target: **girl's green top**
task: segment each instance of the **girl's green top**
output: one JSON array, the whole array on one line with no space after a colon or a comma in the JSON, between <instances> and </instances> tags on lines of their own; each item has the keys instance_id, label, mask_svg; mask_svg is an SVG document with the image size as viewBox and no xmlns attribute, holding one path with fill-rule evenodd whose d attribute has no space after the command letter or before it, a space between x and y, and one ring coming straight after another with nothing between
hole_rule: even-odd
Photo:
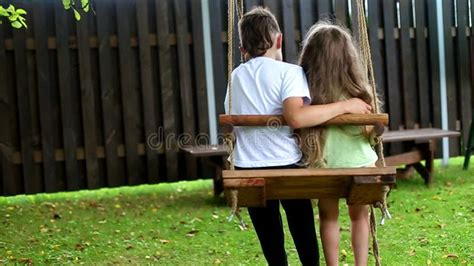
<instances>
[{"instance_id":1,"label":"girl's green top","mask_svg":"<svg viewBox=\"0 0 474 266\"><path fill-rule=\"evenodd\" d=\"M361 167L365 167L374 165L378 158L376 153L370 144L366 136L364 135L360 126L328 126L327 131L323 155L326 163L326 167L331 168L342 168Z\"/></svg>"}]
</instances>

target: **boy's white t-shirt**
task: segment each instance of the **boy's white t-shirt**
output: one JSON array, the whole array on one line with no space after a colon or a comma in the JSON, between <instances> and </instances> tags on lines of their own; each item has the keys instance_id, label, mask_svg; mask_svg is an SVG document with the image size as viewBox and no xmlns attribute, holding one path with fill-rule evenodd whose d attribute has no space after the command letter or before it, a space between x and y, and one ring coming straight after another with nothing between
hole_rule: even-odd
<instances>
[{"instance_id":1,"label":"boy's white t-shirt","mask_svg":"<svg viewBox=\"0 0 474 266\"><path fill-rule=\"evenodd\" d=\"M305 104L310 104L310 95L306 78L303 70L300 66L279 61L264 56L254 58L236 68L232 74L232 114L239 115L279 115L283 113L283 101L290 97L303 97ZM234 149L234 163L236 167L253 168L290 165L298 162L301 158L302 154L293 135L293 130L287 126L280 126L272 122L270 126L262 127L234 127L236 142ZM228 101L229 96L227 91L225 102L226 113L229 114Z\"/></svg>"}]
</instances>

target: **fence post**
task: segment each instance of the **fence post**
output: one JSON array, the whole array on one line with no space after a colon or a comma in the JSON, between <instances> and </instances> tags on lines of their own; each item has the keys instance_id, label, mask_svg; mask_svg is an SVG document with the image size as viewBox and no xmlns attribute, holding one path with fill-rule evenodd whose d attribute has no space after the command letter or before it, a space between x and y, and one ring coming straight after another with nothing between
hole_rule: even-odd
<instances>
[{"instance_id":1,"label":"fence post","mask_svg":"<svg viewBox=\"0 0 474 266\"><path fill-rule=\"evenodd\" d=\"M441 112L442 128L444 130L448 130L448 119L447 96L446 69L445 66L446 61L445 54L444 32L443 21L443 15L442 0L437 0L436 4L437 26L439 34L438 33L439 51L438 49L439 57L440 87ZM445 167L448 163L449 157L449 138L443 138L443 164Z\"/></svg>"}]
</instances>

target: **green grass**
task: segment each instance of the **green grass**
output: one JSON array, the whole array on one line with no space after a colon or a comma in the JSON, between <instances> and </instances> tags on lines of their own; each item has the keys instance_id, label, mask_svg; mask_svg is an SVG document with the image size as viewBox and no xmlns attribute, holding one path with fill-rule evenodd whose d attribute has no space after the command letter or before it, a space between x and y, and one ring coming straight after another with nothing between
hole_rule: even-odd
<instances>
[{"instance_id":1,"label":"green grass","mask_svg":"<svg viewBox=\"0 0 474 266\"><path fill-rule=\"evenodd\" d=\"M196 181L144 186L28 196L0 197L0 263L16 263L53 264L76 263L160 264L169 265L196 264L226 264L265 265L254 230L240 230L237 221L227 222L229 210L221 200L212 198L212 182L208 180ZM400 182L389 198L390 210L394 218L378 228L378 234L382 260L385 265L419 265L474 264L474 170L461 171L462 158L451 159L448 169L438 167L434 183L427 189L420 178ZM345 204L341 204L341 263L353 264L348 230L349 226ZM299 265L297 255L289 235L287 241L287 251L291 265ZM245 210L244 219L250 221Z\"/></svg>"}]
</instances>

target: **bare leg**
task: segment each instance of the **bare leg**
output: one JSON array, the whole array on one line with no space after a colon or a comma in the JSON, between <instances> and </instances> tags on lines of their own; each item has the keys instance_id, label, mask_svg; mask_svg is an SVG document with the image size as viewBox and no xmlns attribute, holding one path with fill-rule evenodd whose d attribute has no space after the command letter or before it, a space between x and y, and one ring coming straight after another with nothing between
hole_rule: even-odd
<instances>
[{"instance_id":1,"label":"bare leg","mask_svg":"<svg viewBox=\"0 0 474 266\"><path fill-rule=\"evenodd\" d=\"M319 209L320 225L320 232L322 243L326 264L329 266L338 265L339 236L339 228L338 221L339 209L338 207L339 203L339 199L319 199L318 204Z\"/></svg>"},{"instance_id":2,"label":"bare leg","mask_svg":"<svg viewBox=\"0 0 474 266\"><path fill-rule=\"evenodd\" d=\"M368 209L368 205L349 205L349 214L351 221L351 238L352 246L354 253L355 261L355 265L367 265L368 257L368 242L369 232Z\"/></svg>"}]
</instances>

